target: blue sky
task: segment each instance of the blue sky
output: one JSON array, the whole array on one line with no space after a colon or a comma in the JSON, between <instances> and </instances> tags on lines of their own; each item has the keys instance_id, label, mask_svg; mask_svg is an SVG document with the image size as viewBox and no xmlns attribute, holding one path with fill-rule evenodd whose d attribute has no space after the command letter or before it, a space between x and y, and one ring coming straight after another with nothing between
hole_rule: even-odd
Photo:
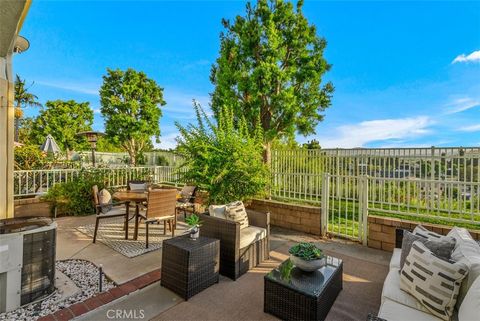
<instances>
[{"instance_id":1,"label":"blue sky","mask_svg":"<svg viewBox=\"0 0 480 321\"><path fill-rule=\"evenodd\" d=\"M327 39L326 59L334 66L324 79L332 81L336 88L331 106L326 112L325 121L318 126L316 135L297 138L301 142L316 138L325 147L398 147L421 146L480 146L480 2L348 1L307 1L303 10L309 21L317 26L318 34ZM245 12L245 1L145 1L48 1L34 0L21 34L30 40L31 46L28 51L15 57L14 71L35 84L31 89L42 102L55 99L71 99L90 102L95 112L94 130L103 130L103 122L99 110L98 90L107 67L125 69L129 67L144 71L162 87L167 104L163 109L161 147L172 148L177 134L173 121L184 123L195 121L190 101L195 98L207 107L212 86L209 80L210 67L218 55L222 18L232 18ZM31 117L39 111L30 107L25 113Z\"/></svg>"}]
</instances>

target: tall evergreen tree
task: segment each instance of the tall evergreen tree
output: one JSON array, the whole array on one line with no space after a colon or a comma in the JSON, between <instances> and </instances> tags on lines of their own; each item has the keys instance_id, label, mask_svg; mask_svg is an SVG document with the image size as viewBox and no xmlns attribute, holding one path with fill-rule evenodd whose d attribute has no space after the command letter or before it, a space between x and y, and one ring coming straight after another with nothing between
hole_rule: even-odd
<instances>
[{"instance_id":1,"label":"tall evergreen tree","mask_svg":"<svg viewBox=\"0 0 480 321\"><path fill-rule=\"evenodd\" d=\"M322 77L331 68L323 56L327 41L318 35L314 25L309 24L302 12L303 0L298 1L295 9L292 3L281 0L259 0L255 6L247 3L245 17L237 16L233 22L222 20L225 31L221 35L220 55L212 67L210 79L215 87L212 97L212 108L217 118L224 105L232 107L237 119L245 117L250 128L254 129L259 121L264 133L264 160L270 164L270 148L274 140L293 136L297 133L304 135L313 134L318 123L323 120L323 113L330 104L334 87L330 82L322 84Z\"/></svg>"}]
</instances>

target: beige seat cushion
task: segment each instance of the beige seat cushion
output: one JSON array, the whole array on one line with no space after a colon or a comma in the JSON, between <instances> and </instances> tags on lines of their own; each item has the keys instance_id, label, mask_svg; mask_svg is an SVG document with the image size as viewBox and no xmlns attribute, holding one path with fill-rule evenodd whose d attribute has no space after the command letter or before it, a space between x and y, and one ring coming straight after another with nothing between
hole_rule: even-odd
<instances>
[{"instance_id":1,"label":"beige seat cushion","mask_svg":"<svg viewBox=\"0 0 480 321\"><path fill-rule=\"evenodd\" d=\"M265 238L267 235L267 230L264 228L253 226L249 226L245 228L240 230L240 248L243 248L248 246L253 243Z\"/></svg>"},{"instance_id":2,"label":"beige seat cushion","mask_svg":"<svg viewBox=\"0 0 480 321\"><path fill-rule=\"evenodd\" d=\"M378 316L389 321L406 321L404 320L413 321L440 321L441 319L436 317L433 315L407 306L391 300L386 299L381 305Z\"/></svg>"},{"instance_id":3,"label":"beige seat cushion","mask_svg":"<svg viewBox=\"0 0 480 321\"><path fill-rule=\"evenodd\" d=\"M472 284L480 275L480 247L465 228L454 227L447 235L456 239L456 245L454 250L452 253L452 260L465 263L469 268L469 272L466 278L463 280L456 306L457 310L461 305L463 300Z\"/></svg>"},{"instance_id":4,"label":"beige seat cushion","mask_svg":"<svg viewBox=\"0 0 480 321\"><path fill-rule=\"evenodd\" d=\"M100 210L103 213L108 213L112 208L112 197L109 191L105 189L102 189L102 190L98 192L98 199L99 205L101 205L102 206Z\"/></svg>"},{"instance_id":5,"label":"beige seat cushion","mask_svg":"<svg viewBox=\"0 0 480 321\"><path fill-rule=\"evenodd\" d=\"M101 212L103 213L99 215L102 217L105 217L121 215L126 214L126 211L124 207L114 207L110 210L105 212Z\"/></svg>"},{"instance_id":6,"label":"beige seat cushion","mask_svg":"<svg viewBox=\"0 0 480 321\"><path fill-rule=\"evenodd\" d=\"M458 321L468 321L479 320L480 318L480 277L477 278L470 287L468 292L463 301L459 309L458 314Z\"/></svg>"},{"instance_id":7,"label":"beige seat cushion","mask_svg":"<svg viewBox=\"0 0 480 321\"><path fill-rule=\"evenodd\" d=\"M208 208L209 214L210 216L219 218L226 219L226 209L227 205L210 205Z\"/></svg>"},{"instance_id":8,"label":"beige seat cushion","mask_svg":"<svg viewBox=\"0 0 480 321\"><path fill-rule=\"evenodd\" d=\"M390 261L389 268L391 269L395 268L398 269L400 268L400 264L401 250L400 248L394 248L392 256Z\"/></svg>"},{"instance_id":9,"label":"beige seat cushion","mask_svg":"<svg viewBox=\"0 0 480 321\"><path fill-rule=\"evenodd\" d=\"M400 289L400 276L398 268L392 268L389 272L385 280L382 292L382 303L386 300L391 300L414 309L422 311L428 313L430 313L428 309L421 304L416 298L404 291Z\"/></svg>"},{"instance_id":10,"label":"beige seat cushion","mask_svg":"<svg viewBox=\"0 0 480 321\"><path fill-rule=\"evenodd\" d=\"M226 209L225 214L227 219L233 221L238 222L240 225L240 229L243 229L248 227L249 226L249 222L248 217L246 210L242 201L237 201L226 205Z\"/></svg>"}]
</instances>

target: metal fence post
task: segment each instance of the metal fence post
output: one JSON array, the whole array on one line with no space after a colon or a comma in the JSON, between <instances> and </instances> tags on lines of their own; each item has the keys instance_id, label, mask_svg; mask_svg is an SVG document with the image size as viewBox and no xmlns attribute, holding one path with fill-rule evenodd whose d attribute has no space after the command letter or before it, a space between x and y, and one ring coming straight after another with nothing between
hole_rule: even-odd
<instances>
[{"instance_id":1,"label":"metal fence post","mask_svg":"<svg viewBox=\"0 0 480 321\"><path fill-rule=\"evenodd\" d=\"M363 245L367 246L368 240L368 198L369 192L368 194L369 184L368 179L369 179L367 175L362 175L359 179L360 194L360 198L359 205L361 210L360 227L359 235L361 239Z\"/></svg>"},{"instance_id":2,"label":"metal fence post","mask_svg":"<svg viewBox=\"0 0 480 321\"><path fill-rule=\"evenodd\" d=\"M322 187L321 210L321 219L320 223L321 231L321 236L324 237L326 236L328 227L328 217L329 207L330 181L330 177L328 173L323 173L322 176Z\"/></svg>"}]
</instances>

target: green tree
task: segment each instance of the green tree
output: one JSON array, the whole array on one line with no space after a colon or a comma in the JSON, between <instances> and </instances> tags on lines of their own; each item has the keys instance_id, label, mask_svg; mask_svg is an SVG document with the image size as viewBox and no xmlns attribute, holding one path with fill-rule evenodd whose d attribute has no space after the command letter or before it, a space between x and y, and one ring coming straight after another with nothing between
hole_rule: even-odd
<instances>
[{"instance_id":1,"label":"green tree","mask_svg":"<svg viewBox=\"0 0 480 321\"><path fill-rule=\"evenodd\" d=\"M39 145L43 143L47 135L51 134L61 149L69 154L69 151L86 149L90 148L84 137L77 136L77 132L92 130L93 116L93 112L88 102L79 103L73 100L64 101L64 100L46 101L46 108L42 108L39 114L33 122L31 131L32 141Z\"/></svg>"},{"instance_id":2,"label":"green tree","mask_svg":"<svg viewBox=\"0 0 480 321\"><path fill-rule=\"evenodd\" d=\"M177 151L184 159L183 167L187 170L182 180L195 184L208 193L208 204L223 204L237 200L244 200L264 194L268 179L268 170L262 159L262 143L263 137L261 128L257 127L254 131L250 131L244 118L238 119L238 124L234 127L234 118L232 109L224 107L218 114L217 123L213 123L206 115L200 105L194 104L197 117L197 125L190 125L186 127L175 123L180 132Z\"/></svg>"},{"instance_id":3,"label":"green tree","mask_svg":"<svg viewBox=\"0 0 480 321\"><path fill-rule=\"evenodd\" d=\"M303 144L303 148L308 149L321 149L321 147L319 141L315 139L312 140L308 142Z\"/></svg>"},{"instance_id":4,"label":"green tree","mask_svg":"<svg viewBox=\"0 0 480 321\"><path fill-rule=\"evenodd\" d=\"M38 97L35 95L29 92L29 90L33 83L28 87L26 85L26 80L21 78L17 73L14 84L14 88L15 94L14 93L15 113L14 126L15 129L14 138L17 143L19 140L19 130L21 121L23 116L23 112L22 108L29 106L36 107L40 107L41 105L38 101Z\"/></svg>"},{"instance_id":5,"label":"green tree","mask_svg":"<svg viewBox=\"0 0 480 321\"><path fill-rule=\"evenodd\" d=\"M245 116L250 129L255 128L259 121L264 133L264 160L269 164L271 143L277 138L288 136L293 137L296 132L303 135L313 134L318 123L323 120L323 111L330 106L334 86L329 82L322 85L322 76L331 68L323 56L326 40L318 36L315 26L309 24L302 12L303 1L298 1L295 9L293 4L282 0L259 0L255 6L247 3L245 17L237 16L233 23L227 20L222 21L226 31L220 35L221 41L220 56L212 67L210 79L215 87L212 97L212 108L216 116L223 106L231 106L237 119L241 116Z\"/></svg>"},{"instance_id":6,"label":"green tree","mask_svg":"<svg viewBox=\"0 0 480 321\"><path fill-rule=\"evenodd\" d=\"M127 71L107 69L107 75L103 76L103 84L100 90L101 106L101 111L105 121L106 136L113 142L122 146L129 155L131 164L136 166L138 158L143 152L152 147L151 138L154 135L159 143L160 130L159 123L162 112L160 107L166 104L163 98L163 89L153 80L148 78L145 73L136 71L132 69L125 70Z\"/></svg>"}]
</instances>

